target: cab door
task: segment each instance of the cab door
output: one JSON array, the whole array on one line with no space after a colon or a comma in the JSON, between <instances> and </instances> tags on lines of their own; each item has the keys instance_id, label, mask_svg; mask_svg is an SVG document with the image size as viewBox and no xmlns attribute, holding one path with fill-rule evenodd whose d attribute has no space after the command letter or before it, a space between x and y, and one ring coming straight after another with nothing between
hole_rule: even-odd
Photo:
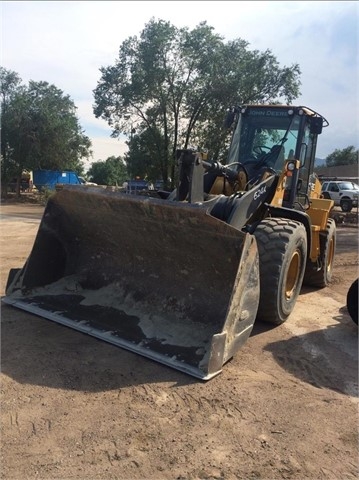
<instances>
[{"instance_id":1,"label":"cab door","mask_svg":"<svg viewBox=\"0 0 359 480\"><path fill-rule=\"evenodd\" d=\"M334 182L329 182L328 188L328 192L330 196L330 197L333 201L334 199L335 205L339 205L340 201L340 190L338 185Z\"/></svg>"}]
</instances>

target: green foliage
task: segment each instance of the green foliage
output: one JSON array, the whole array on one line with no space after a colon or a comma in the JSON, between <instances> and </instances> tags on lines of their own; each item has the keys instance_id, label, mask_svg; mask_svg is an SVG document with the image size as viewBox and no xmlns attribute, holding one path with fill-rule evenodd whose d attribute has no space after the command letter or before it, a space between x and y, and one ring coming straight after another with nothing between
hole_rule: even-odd
<instances>
[{"instance_id":1,"label":"green foliage","mask_svg":"<svg viewBox=\"0 0 359 480\"><path fill-rule=\"evenodd\" d=\"M3 131L1 151L2 157L1 165L2 181L8 181L13 175L20 175L23 170L45 169L56 170L74 170L80 175L83 171L82 159L90 156L91 141L82 131L76 113L76 107L71 99L55 86L47 83L30 81L28 86L19 85L20 80L16 73L0 68L1 88L1 104L2 126Z\"/></svg>"},{"instance_id":2,"label":"green foliage","mask_svg":"<svg viewBox=\"0 0 359 480\"><path fill-rule=\"evenodd\" d=\"M126 180L128 176L126 166L123 160L120 156L118 157L112 156L103 161L93 162L87 174L89 180L100 185L119 186Z\"/></svg>"},{"instance_id":3,"label":"green foliage","mask_svg":"<svg viewBox=\"0 0 359 480\"><path fill-rule=\"evenodd\" d=\"M42 188L41 192L39 194L39 201L41 204L46 206L50 198L54 196L55 195L55 191L47 188Z\"/></svg>"},{"instance_id":4,"label":"green foliage","mask_svg":"<svg viewBox=\"0 0 359 480\"><path fill-rule=\"evenodd\" d=\"M101 77L94 92L94 112L96 117L105 119L112 128L112 136L130 133L134 125L141 140L130 142L129 167L142 162L143 171L149 176L161 177L164 182L173 177L176 148L206 148L212 157L224 155L231 135L223 129L223 121L227 107L247 103L289 103L299 96L299 65L280 68L276 59L269 50L263 52L248 50L248 43L241 39L225 43L221 36L214 33L213 28L203 22L193 29L178 28L163 20L156 21L151 19L139 36L130 37L120 45L118 58L113 66L100 68ZM154 163L152 171L149 162Z\"/></svg>"},{"instance_id":5,"label":"green foliage","mask_svg":"<svg viewBox=\"0 0 359 480\"><path fill-rule=\"evenodd\" d=\"M12 100L16 93L20 88L21 79L16 72L10 71L0 67L0 85L1 107L1 178L2 182L8 182L15 176L18 174L16 167L8 151L8 147L9 143L8 140L10 132L8 124L5 120L8 115L8 110Z\"/></svg>"},{"instance_id":6,"label":"green foliage","mask_svg":"<svg viewBox=\"0 0 359 480\"><path fill-rule=\"evenodd\" d=\"M358 165L359 150L353 146L349 146L343 149L335 149L332 153L327 156L326 161L326 166L328 167L344 165Z\"/></svg>"},{"instance_id":7,"label":"green foliage","mask_svg":"<svg viewBox=\"0 0 359 480\"><path fill-rule=\"evenodd\" d=\"M148 129L143 131L140 135L134 135L128 143L129 149L125 155L125 159L129 178L139 177L154 182L167 176L167 171L162 171L166 162L163 159L163 147L164 139L159 129Z\"/></svg>"}]
</instances>

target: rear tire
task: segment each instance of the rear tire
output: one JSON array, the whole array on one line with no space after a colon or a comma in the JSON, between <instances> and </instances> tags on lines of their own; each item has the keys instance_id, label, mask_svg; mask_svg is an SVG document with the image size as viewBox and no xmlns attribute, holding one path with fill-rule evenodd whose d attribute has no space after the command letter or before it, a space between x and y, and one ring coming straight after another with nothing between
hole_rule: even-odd
<instances>
[{"instance_id":1,"label":"rear tire","mask_svg":"<svg viewBox=\"0 0 359 480\"><path fill-rule=\"evenodd\" d=\"M347 309L352 320L358 325L358 279L356 279L351 285L348 291L347 296Z\"/></svg>"},{"instance_id":2,"label":"rear tire","mask_svg":"<svg viewBox=\"0 0 359 480\"><path fill-rule=\"evenodd\" d=\"M304 285L322 288L326 287L331 283L336 244L336 225L334 219L329 218L327 222L326 230L320 233L320 254L319 258L320 266L319 270L317 263L308 260L303 283Z\"/></svg>"},{"instance_id":3,"label":"rear tire","mask_svg":"<svg viewBox=\"0 0 359 480\"><path fill-rule=\"evenodd\" d=\"M307 254L307 239L305 227L297 221L280 218L270 218L262 221L257 227L254 233L257 241L259 256L260 288L260 298L257 319L263 321L278 325L286 321L294 307L302 286Z\"/></svg>"},{"instance_id":4,"label":"rear tire","mask_svg":"<svg viewBox=\"0 0 359 480\"><path fill-rule=\"evenodd\" d=\"M353 208L352 204L352 200L350 199L343 199L340 201L340 205L343 212L351 212L352 208Z\"/></svg>"}]
</instances>

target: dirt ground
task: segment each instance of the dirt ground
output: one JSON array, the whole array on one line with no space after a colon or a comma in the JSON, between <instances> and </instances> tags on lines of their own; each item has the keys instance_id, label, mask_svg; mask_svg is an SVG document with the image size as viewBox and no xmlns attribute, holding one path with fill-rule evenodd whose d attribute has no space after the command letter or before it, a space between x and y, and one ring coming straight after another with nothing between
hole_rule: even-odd
<instances>
[{"instance_id":1,"label":"dirt ground","mask_svg":"<svg viewBox=\"0 0 359 480\"><path fill-rule=\"evenodd\" d=\"M109 344L3 304L1 308L1 479L63 479L124 479L246 479L358 479L358 329L349 317L345 306L347 289L358 274L358 225L338 224L338 241L333 282L329 287L318 291L303 288L294 311L286 323L275 328L261 324L256 325L247 343L224 368L221 374L207 383ZM34 204L9 202L1 204L1 296L4 292L9 269L22 266L30 252L44 207Z\"/></svg>"}]
</instances>

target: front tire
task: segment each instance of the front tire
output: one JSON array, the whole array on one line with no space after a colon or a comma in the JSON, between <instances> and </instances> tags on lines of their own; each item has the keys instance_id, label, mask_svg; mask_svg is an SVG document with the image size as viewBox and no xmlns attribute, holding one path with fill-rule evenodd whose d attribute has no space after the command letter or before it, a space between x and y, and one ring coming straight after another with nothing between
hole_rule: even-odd
<instances>
[{"instance_id":1,"label":"front tire","mask_svg":"<svg viewBox=\"0 0 359 480\"><path fill-rule=\"evenodd\" d=\"M257 241L259 256L260 288L260 300L256 319L278 325L286 321L294 307L302 285L307 255L307 239L305 227L299 222L292 220L280 218L270 218L262 221L257 227L254 233Z\"/></svg>"},{"instance_id":2,"label":"front tire","mask_svg":"<svg viewBox=\"0 0 359 480\"><path fill-rule=\"evenodd\" d=\"M329 285L332 279L333 266L336 246L336 225L334 219L329 218L327 222L326 230L320 233L320 246L319 265L315 262L308 260L303 283L308 286L323 288Z\"/></svg>"}]
</instances>

